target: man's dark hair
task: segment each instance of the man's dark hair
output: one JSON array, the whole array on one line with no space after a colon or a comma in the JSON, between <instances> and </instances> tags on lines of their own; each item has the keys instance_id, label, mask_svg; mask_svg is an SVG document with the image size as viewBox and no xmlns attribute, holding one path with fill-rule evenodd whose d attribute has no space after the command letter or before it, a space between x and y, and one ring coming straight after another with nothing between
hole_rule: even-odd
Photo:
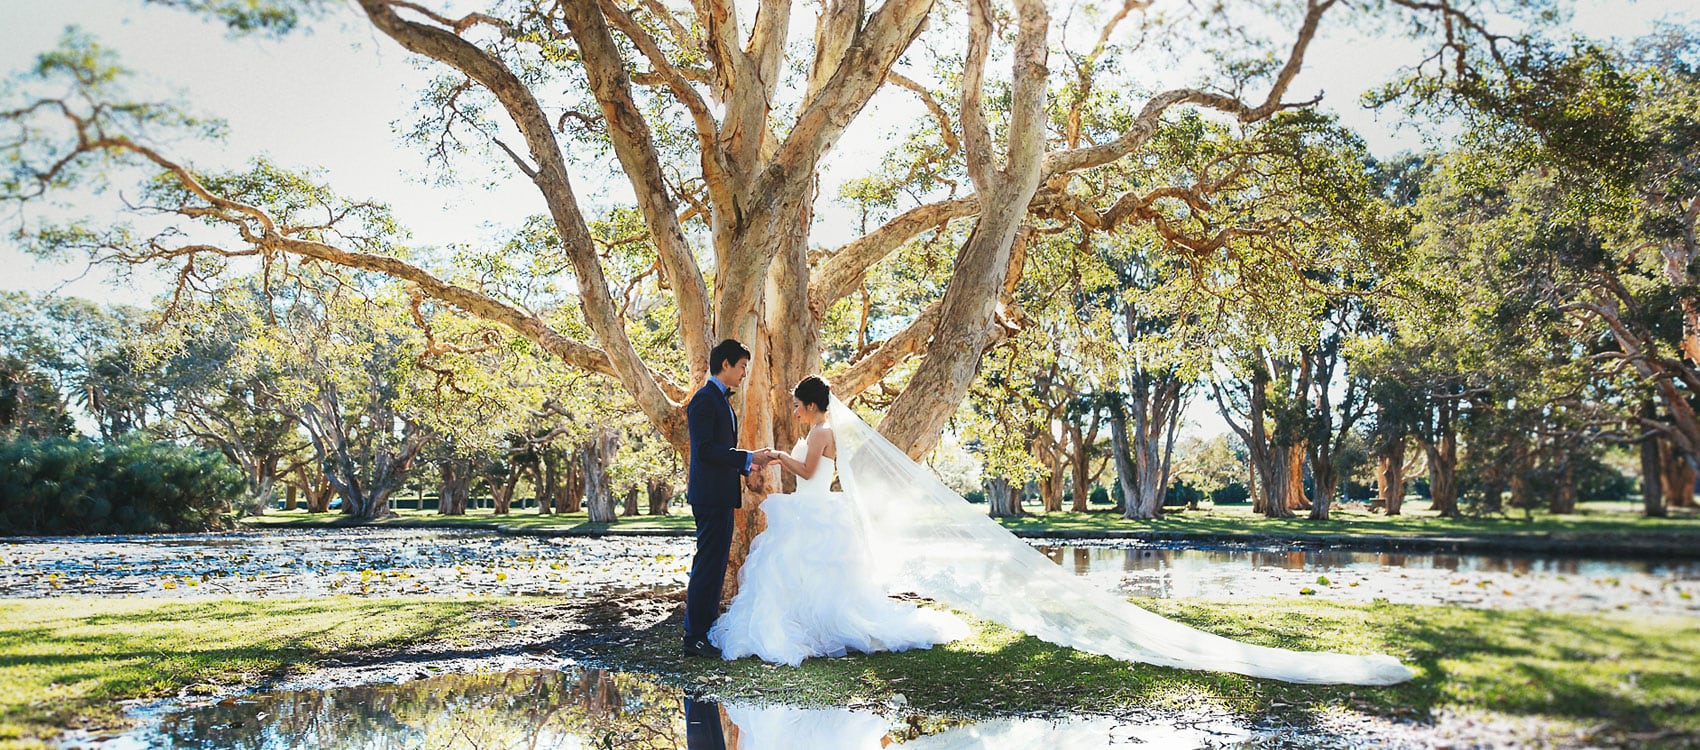
<instances>
[{"instance_id":1,"label":"man's dark hair","mask_svg":"<svg viewBox=\"0 0 1700 750\"><path fill-rule=\"evenodd\" d=\"M752 357L749 349L739 342L733 339L725 339L712 349L710 359L710 373L717 375L728 365L735 365L740 361Z\"/></svg>"}]
</instances>

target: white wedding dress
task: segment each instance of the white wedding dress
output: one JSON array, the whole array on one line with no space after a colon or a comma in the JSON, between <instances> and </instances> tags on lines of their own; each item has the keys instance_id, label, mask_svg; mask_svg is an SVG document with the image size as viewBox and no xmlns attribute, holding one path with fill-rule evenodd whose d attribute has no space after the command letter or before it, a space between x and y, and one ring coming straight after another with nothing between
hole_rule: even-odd
<instances>
[{"instance_id":1,"label":"white wedding dress","mask_svg":"<svg viewBox=\"0 0 1700 750\"><path fill-rule=\"evenodd\" d=\"M968 502L834 397L829 410L841 475L856 529L866 541L872 570L853 569L859 586L864 576L887 592L915 592L943 605L1056 644L1124 660L1181 668L1230 672L1291 682L1389 685L1411 679L1415 674L1391 655L1302 651L1244 643L1187 626L1136 606L1119 593L1104 590L1057 565Z\"/></svg>"},{"instance_id":2,"label":"white wedding dress","mask_svg":"<svg viewBox=\"0 0 1700 750\"><path fill-rule=\"evenodd\" d=\"M926 648L968 636L971 630L956 616L888 598L872 573L875 568L858 514L845 494L831 491L836 462L822 455L812 478L798 478L795 493L770 495L761 506L767 517L767 529L752 542L749 554L740 570L738 591L728 610L713 624L707 638L730 660L753 655L769 662L796 666L806 658ZM792 455L803 455L801 442Z\"/></svg>"}]
</instances>

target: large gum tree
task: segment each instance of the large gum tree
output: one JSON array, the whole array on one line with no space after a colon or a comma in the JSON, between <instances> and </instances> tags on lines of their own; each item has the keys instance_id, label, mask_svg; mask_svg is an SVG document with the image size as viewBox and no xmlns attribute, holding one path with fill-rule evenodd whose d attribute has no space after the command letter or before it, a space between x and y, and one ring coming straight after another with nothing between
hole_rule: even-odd
<instances>
[{"instance_id":1,"label":"large gum tree","mask_svg":"<svg viewBox=\"0 0 1700 750\"><path fill-rule=\"evenodd\" d=\"M20 230L52 245L90 247L131 262L174 262L189 280L235 257L347 267L400 279L436 303L521 334L568 366L614 379L665 440L682 453L688 449L682 404L706 375L708 349L722 336L743 339L755 352L754 376L738 396L743 445L787 445L795 438L784 385L824 368L847 400L879 384L896 392L879 429L914 456L927 453L971 386L984 350L1008 330L1003 311L1024 257L1021 239L1037 224L1074 224L1094 233L1149 226L1169 252L1202 259L1229 253L1246 232L1229 218L1213 217L1210 181L1106 190L1093 171L1145 157L1166 113L1201 109L1241 128L1310 102L1291 102L1287 95L1326 16L1393 17L1436 47L1422 66L1460 76L1500 41L1475 21L1489 9L1469 0L1279 1L1204 7L1136 0L1108 4L1047 1L819 0L492 0L447 8L409 0L159 0L223 20L239 31L282 33L325 16L350 13L427 63L441 79L427 90L415 136L442 151L473 137L535 185L551 251L563 254L582 329L560 330L543 315L396 252L349 211L328 200L319 219L285 221L272 206L283 200L263 185L239 193L169 151L160 129L200 126L172 108L125 100L112 64L82 43L46 55L35 76L52 84L21 88L4 104L5 203L19 205L114 173L114 163L143 167L155 201L139 209L194 226L157 231ZM905 186L864 234L828 247L811 239L824 164L875 96L914 97L927 113ZM591 224L610 207L587 202L577 154L611 150L655 261L648 282L671 296L677 311L671 360L640 348ZM849 361L823 362L822 321L862 287L869 271L912 242L942 236L958 241L947 283ZM754 496L739 519L733 565L762 525Z\"/></svg>"}]
</instances>

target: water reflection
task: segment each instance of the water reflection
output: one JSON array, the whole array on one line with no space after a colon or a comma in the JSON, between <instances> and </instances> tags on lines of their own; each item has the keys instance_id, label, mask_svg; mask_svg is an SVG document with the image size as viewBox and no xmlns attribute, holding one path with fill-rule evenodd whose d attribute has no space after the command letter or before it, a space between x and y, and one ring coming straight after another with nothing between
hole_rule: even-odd
<instances>
[{"instance_id":1,"label":"water reflection","mask_svg":"<svg viewBox=\"0 0 1700 750\"><path fill-rule=\"evenodd\" d=\"M1125 590L1144 597L1211 596L1231 589L1245 571L1264 568L1322 574L1349 572L1369 574L1387 570L1416 571L1432 570L1459 573L1500 573L1575 577L1641 575L1672 580L1700 580L1700 561L1596 560L1559 557L1520 557L1424 553L1368 552L1326 549L1175 549L1171 548L1050 545L1036 547L1055 562L1082 576L1110 573L1141 573Z\"/></svg>"},{"instance_id":2,"label":"water reflection","mask_svg":"<svg viewBox=\"0 0 1700 750\"><path fill-rule=\"evenodd\" d=\"M256 694L205 706L159 710L138 730L91 746L111 750L172 747L265 750L302 747L417 748L629 748L635 750L770 750L776 748L874 750L895 745L924 750L1023 747L1090 748L1141 742L1163 747L1237 747L1253 740L1256 733L1224 720L1186 719L1147 725L1106 718L1006 719L977 722L914 713L888 716L870 711L728 704L697 699L627 674L586 668L444 675L405 683Z\"/></svg>"}]
</instances>

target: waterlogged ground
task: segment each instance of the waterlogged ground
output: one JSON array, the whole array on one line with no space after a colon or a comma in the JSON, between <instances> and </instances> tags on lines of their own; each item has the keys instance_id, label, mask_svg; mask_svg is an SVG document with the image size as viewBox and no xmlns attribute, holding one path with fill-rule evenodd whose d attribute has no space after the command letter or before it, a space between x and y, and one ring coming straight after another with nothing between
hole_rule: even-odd
<instances>
[{"instance_id":1,"label":"waterlogged ground","mask_svg":"<svg viewBox=\"0 0 1700 750\"><path fill-rule=\"evenodd\" d=\"M1457 606L1484 609L1527 609L1580 613L1625 611L1655 614L1700 615L1700 561L1665 562L1414 553L1361 552L1335 549L1177 549L1119 544L1095 546L1038 544L1038 548L1057 563L1130 597L1174 598L1187 597L1214 598L1310 595L1324 600L1365 603L1380 599L1396 603Z\"/></svg>"},{"instance_id":2,"label":"waterlogged ground","mask_svg":"<svg viewBox=\"0 0 1700 750\"><path fill-rule=\"evenodd\" d=\"M1382 744L1408 727L1392 723L1352 723L1344 718L1320 718L1304 732L1284 723L1256 723L1224 713L1155 713L1049 718L970 719L911 712L898 701L885 706L803 707L690 697L678 688L655 684L636 675L567 665L563 668L522 668L503 672L449 673L400 683L284 690L204 702L177 702L143 709L144 724L124 735L71 735L70 745L107 750L140 750L144 748L232 748L236 750L282 750L299 747L418 748L563 748L614 747L635 750L750 748L791 748L863 750L892 747L938 750L945 748L1091 748L1114 747L1210 748L1346 748Z\"/></svg>"},{"instance_id":3,"label":"waterlogged ground","mask_svg":"<svg viewBox=\"0 0 1700 750\"><path fill-rule=\"evenodd\" d=\"M588 668L573 661L572 639L655 628L675 615L693 545L689 538L507 536L485 531L398 529L323 529L173 536L0 540L0 597L102 596L163 598L358 595L550 594L571 596L584 609L577 621L507 619L500 648L474 657L441 653L380 656L369 663L331 664L257 693L229 692L137 707L138 729L119 735L77 734L65 738L67 748L277 748L311 746L391 747L706 748L699 732L718 727L727 747L956 748L1051 747L1277 748L1594 747L1591 730L1538 718L1437 711L1422 723L1341 707L1292 718L1277 713L1250 717L1207 705L1111 715L951 717L915 712L902 702L821 708L765 705L745 694L715 701L721 681L660 684L645 677ZM1194 550L1130 542L1034 544L1053 560L1103 587L1133 596L1218 598L1267 596L1580 612L1622 611L1695 616L1700 564L1240 548Z\"/></svg>"},{"instance_id":4,"label":"waterlogged ground","mask_svg":"<svg viewBox=\"0 0 1700 750\"><path fill-rule=\"evenodd\" d=\"M547 538L503 535L482 531L386 529L347 529L224 533L220 534L66 538L0 543L0 596L17 597L71 594L105 596L232 596L245 597L347 595L392 596L415 594L547 594L577 596L623 590L683 587L693 547L690 539L629 537L593 538Z\"/></svg>"},{"instance_id":5,"label":"waterlogged ground","mask_svg":"<svg viewBox=\"0 0 1700 750\"><path fill-rule=\"evenodd\" d=\"M633 590L677 590L685 584L693 543L682 537L541 538L480 531L399 529L337 529L139 537L59 538L0 542L0 597L36 597L68 594L155 597L459 594L544 594L577 596ZM1123 542L1111 545L1051 544L1034 543L1055 562L1127 596L1216 598L1314 596L1320 599L1364 603L1379 599L1400 603L1572 612L1625 611L1700 616L1700 561L1669 563L1462 555L1354 552L1328 549L1188 549Z\"/></svg>"}]
</instances>

